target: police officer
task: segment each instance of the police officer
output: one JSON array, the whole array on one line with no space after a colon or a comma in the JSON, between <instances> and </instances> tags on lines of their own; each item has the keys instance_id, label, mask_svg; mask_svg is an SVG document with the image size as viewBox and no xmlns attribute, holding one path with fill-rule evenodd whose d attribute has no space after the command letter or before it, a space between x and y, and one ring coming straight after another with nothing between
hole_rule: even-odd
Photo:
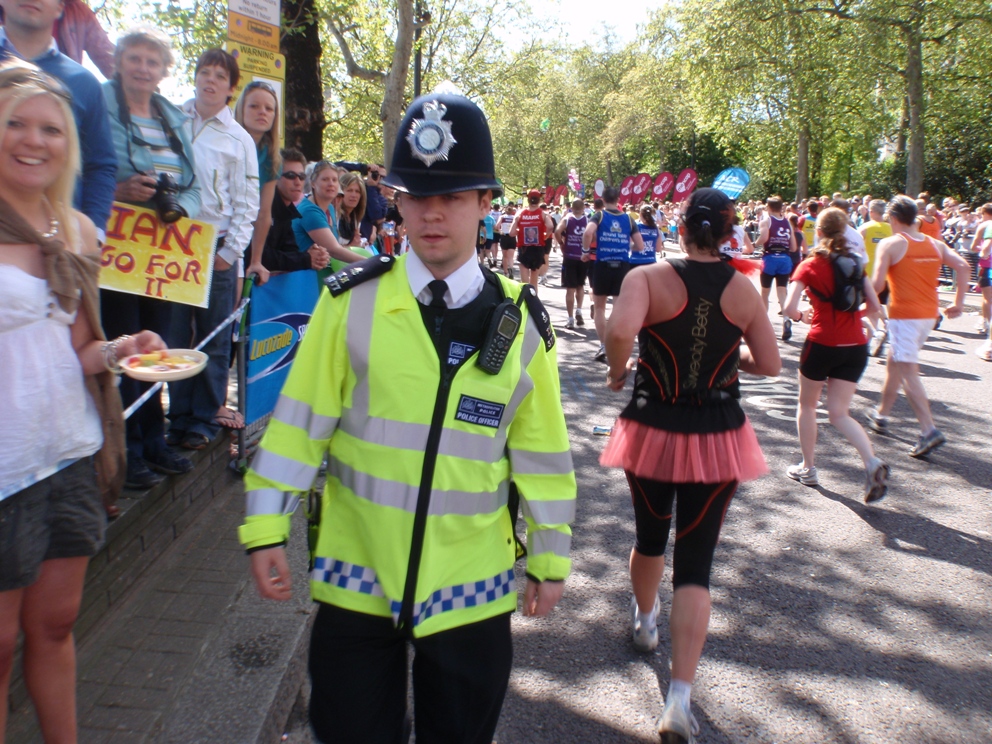
<instances>
[{"instance_id":1,"label":"police officer","mask_svg":"<svg viewBox=\"0 0 992 744\"><path fill-rule=\"evenodd\" d=\"M401 125L386 185L394 188L413 251L397 259L386 256L359 262L329 278L246 481L248 514L239 536L251 555L251 569L261 595L277 600L290 597L290 575L283 549L296 499L311 488L325 454L329 460L310 577L311 594L319 606L310 645L311 722L318 741L372 744L405 740L408 642L414 646L413 676L417 744L448 742L491 744L512 667L509 615L516 609L514 503L517 493L528 530L524 615L546 616L558 601L570 567L569 550L576 486L560 397L554 336L548 316L531 290L481 267L474 254L479 225L498 191L489 126L479 108L463 96L443 93L414 100Z\"/></svg>"}]
</instances>

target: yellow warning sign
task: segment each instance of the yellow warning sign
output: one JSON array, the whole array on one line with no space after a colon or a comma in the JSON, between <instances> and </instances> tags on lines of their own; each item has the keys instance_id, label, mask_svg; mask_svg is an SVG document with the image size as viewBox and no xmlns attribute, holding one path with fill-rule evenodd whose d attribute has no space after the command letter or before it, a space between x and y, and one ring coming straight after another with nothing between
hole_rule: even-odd
<instances>
[{"instance_id":1,"label":"yellow warning sign","mask_svg":"<svg viewBox=\"0 0 992 744\"><path fill-rule=\"evenodd\" d=\"M280 27L254 19L233 11L228 11L228 38L255 47L277 53L279 53Z\"/></svg>"},{"instance_id":2,"label":"yellow warning sign","mask_svg":"<svg viewBox=\"0 0 992 744\"><path fill-rule=\"evenodd\" d=\"M285 71L286 67L285 56L276 52L229 40L226 45L228 50L237 61L242 75L247 74L257 75L266 78L277 80L285 80Z\"/></svg>"}]
</instances>

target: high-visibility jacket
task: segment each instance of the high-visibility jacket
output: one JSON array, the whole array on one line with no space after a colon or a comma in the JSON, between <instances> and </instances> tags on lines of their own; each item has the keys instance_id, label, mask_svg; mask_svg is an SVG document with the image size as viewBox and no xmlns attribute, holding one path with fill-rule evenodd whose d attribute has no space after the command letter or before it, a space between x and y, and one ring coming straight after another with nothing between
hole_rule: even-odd
<instances>
[{"instance_id":1,"label":"high-visibility jacket","mask_svg":"<svg viewBox=\"0 0 992 744\"><path fill-rule=\"evenodd\" d=\"M419 637L514 611L517 602L514 576L515 542L507 505L511 475L521 495L521 510L527 525L527 574L540 581L564 579L569 572L570 524L574 516L576 484L562 407L553 335L548 344L523 305L523 320L499 374L492 376L475 365L477 351L453 372L445 374L408 282L405 257L400 257L392 270L336 296L323 291L250 471L246 474L247 518L238 535L248 549L285 543L296 499L311 488L326 453L328 465L311 586L313 599L355 611L389 617ZM499 276L505 296L517 298L522 286Z\"/></svg>"}]
</instances>

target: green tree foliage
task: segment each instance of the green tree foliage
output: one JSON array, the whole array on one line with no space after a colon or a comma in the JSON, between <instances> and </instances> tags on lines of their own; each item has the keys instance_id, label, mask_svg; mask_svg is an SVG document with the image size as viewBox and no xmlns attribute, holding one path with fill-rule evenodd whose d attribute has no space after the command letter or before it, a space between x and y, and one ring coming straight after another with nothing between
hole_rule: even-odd
<instances>
[{"instance_id":1,"label":"green tree foliage","mask_svg":"<svg viewBox=\"0 0 992 744\"><path fill-rule=\"evenodd\" d=\"M841 190L878 194L919 188L976 202L992 198L992 140L987 136L992 107L986 76L992 62L992 14L984 0L672 0L649 17L633 43L621 46L605 31L577 41L544 29L527 5L506 0L421 0L431 20L420 28L424 92L449 79L486 110L494 137L498 172L513 197L530 187L562 184L573 167L587 184L599 178L616 183L629 174L696 167L703 185L725 166L743 166L752 176L751 194L816 195ZM321 29L326 152L330 157L381 161L395 134L390 128L413 95L413 80L403 49L415 0L315 0L314 20ZM189 60L208 45L223 42L226 6L217 0L169 0L147 7L142 16L171 32L182 57ZM125 0L107 0L100 13L115 23L136 19L122 10ZM403 84L390 98L387 79Z\"/></svg>"}]
</instances>

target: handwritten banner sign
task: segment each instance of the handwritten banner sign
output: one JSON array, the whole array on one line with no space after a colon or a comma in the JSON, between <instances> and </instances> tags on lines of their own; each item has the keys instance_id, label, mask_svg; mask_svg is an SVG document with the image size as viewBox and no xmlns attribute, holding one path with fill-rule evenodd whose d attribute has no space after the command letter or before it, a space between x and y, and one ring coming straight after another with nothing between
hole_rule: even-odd
<instances>
[{"instance_id":1,"label":"handwritten banner sign","mask_svg":"<svg viewBox=\"0 0 992 744\"><path fill-rule=\"evenodd\" d=\"M185 218L170 224L162 223L154 210L115 202L107 226L101 260L100 287L204 308L208 306L213 267L213 255L216 239L214 225Z\"/></svg>"}]
</instances>

